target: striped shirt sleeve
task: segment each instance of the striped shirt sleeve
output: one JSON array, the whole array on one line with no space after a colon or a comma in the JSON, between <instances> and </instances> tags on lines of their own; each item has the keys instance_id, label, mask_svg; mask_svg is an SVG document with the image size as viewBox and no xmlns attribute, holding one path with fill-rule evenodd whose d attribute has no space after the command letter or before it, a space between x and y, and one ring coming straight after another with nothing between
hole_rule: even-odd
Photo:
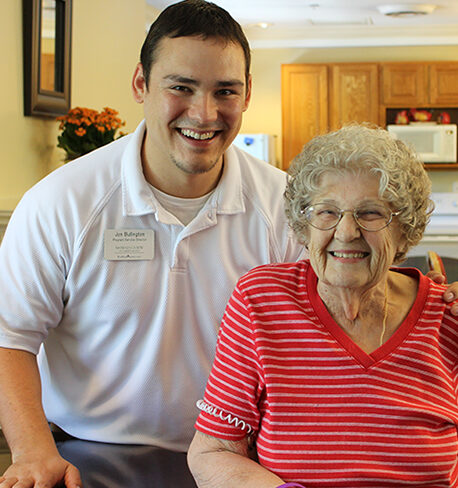
<instances>
[{"instance_id":1,"label":"striped shirt sleeve","mask_svg":"<svg viewBox=\"0 0 458 488\"><path fill-rule=\"evenodd\" d=\"M261 367L257 357L255 339L248 309L241 292L238 287L234 291L228 303L220 328L213 367L207 385L202 410L196 422L196 429L202 432L218 438L229 440L239 440L243 438L249 433L257 430L260 419L260 413L258 404L263 393L264 381Z\"/></svg>"}]
</instances>

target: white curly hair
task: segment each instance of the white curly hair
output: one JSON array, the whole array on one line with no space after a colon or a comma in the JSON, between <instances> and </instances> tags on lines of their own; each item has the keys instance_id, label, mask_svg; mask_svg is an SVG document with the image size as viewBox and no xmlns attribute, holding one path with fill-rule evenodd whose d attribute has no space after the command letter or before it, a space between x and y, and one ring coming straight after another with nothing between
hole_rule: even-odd
<instances>
[{"instance_id":1,"label":"white curly hair","mask_svg":"<svg viewBox=\"0 0 458 488\"><path fill-rule=\"evenodd\" d=\"M435 205L430 197L431 183L422 163L414 150L392 136L386 130L366 124L351 124L339 130L315 137L305 145L302 151L293 161L288 171L289 175L285 192L285 211L290 226L300 242L307 244L309 237L309 227L301 211L305 207L311 204L315 196L322 191L321 184L322 176L329 172L340 174L351 172L355 175L368 172L379 177L379 197L388 204L393 211L401 211L397 217L406 246L395 255L394 263L399 264L405 259L408 249L420 241Z\"/></svg>"}]
</instances>

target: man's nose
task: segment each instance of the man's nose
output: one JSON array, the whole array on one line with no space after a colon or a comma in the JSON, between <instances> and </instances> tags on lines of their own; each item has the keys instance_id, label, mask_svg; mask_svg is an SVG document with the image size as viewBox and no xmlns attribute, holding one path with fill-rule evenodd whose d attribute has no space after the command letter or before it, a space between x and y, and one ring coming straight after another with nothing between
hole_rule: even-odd
<instances>
[{"instance_id":1,"label":"man's nose","mask_svg":"<svg viewBox=\"0 0 458 488\"><path fill-rule=\"evenodd\" d=\"M207 123L216 121L218 116L218 111L217 104L213 96L209 94L202 94L194 96L188 111L189 117L197 121L201 124L205 124Z\"/></svg>"}]
</instances>

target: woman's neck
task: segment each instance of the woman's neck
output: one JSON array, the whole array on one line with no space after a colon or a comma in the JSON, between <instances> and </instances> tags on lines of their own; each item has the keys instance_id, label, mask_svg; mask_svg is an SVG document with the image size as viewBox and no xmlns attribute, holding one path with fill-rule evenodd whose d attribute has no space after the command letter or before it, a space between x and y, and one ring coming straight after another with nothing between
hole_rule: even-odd
<instances>
[{"instance_id":1,"label":"woman's neck","mask_svg":"<svg viewBox=\"0 0 458 488\"><path fill-rule=\"evenodd\" d=\"M388 284L388 277L386 276L372 287L364 289L329 286L321 281L318 282L317 290L319 295L332 315L348 321L353 321L369 314L375 309L382 307L385 301Z\"/></svg>"},{"instance_id":2,"label":"woman's neck","mask_svg":"<svg viewBox=\"0 0 458 488\"><path fill-rule=\"evenodd\" d=\"M319 281L318 286L318 293L332 317L352 340L365 352L370 353L379 347L391 337L400 325L407 315L414 302L417 291L417 283L413 279L399 273L390 272L374 286L365 290L330 287Z\"/></svg>"}]
</instances>

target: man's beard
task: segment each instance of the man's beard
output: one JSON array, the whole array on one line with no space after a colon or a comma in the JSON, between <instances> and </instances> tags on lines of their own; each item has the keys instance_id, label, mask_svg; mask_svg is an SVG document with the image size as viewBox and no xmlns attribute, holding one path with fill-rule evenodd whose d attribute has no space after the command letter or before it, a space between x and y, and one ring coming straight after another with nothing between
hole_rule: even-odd
<instances>
[{"instance_id":1,"label":"man's beard","mask_svg":"<svg viewBox=\"0 0 458 488\"><path fill-rule=\"evenodd\" d=\"M200 167L196 167L194 166L190 168L180 160L178 160L174 157L172 156L171 158L176 167L188 174L191 175L203 174L209 172L215 167L219 160L219 158L215 159L210 165L211 166Z\"/></svg>"}]
</instances>

